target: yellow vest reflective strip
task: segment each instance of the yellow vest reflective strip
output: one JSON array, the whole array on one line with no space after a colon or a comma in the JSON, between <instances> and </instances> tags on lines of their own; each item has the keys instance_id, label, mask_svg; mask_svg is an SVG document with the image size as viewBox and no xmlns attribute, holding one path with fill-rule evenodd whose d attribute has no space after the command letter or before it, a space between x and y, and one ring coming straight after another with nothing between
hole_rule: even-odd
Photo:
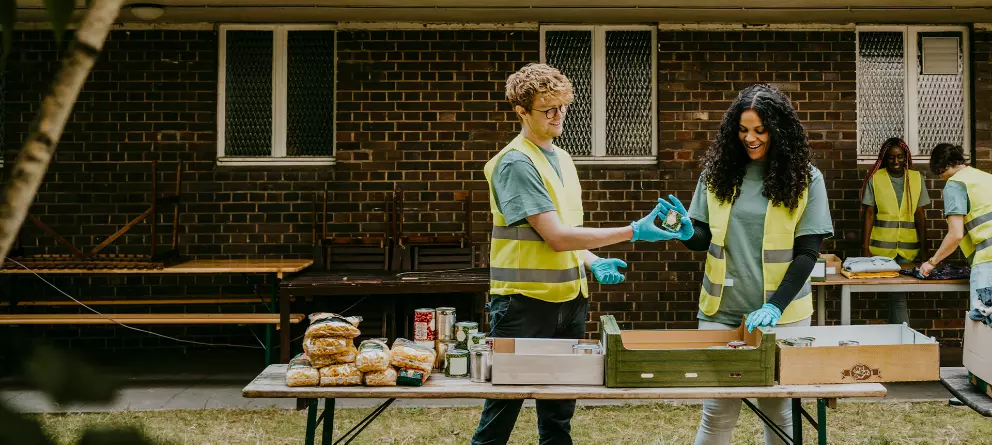
<instances>
[{"instance_id":1,"label":"yellow vest reflective strip","mask_svg":"<svg viewBox=\"0 0 992 445\"><path fill-rule=\"evenodd\" d=\"M971 167L965 167L950 178L949 181L956 181L964 184L967 191L970 209L964 220L965 236L961 241L960 248L973 266L979 264L992 261L992 236L992 192L992 175Z\"/></svg>"},{"instance_id":2,"label":"yellow vest reflective strip","mask_svg":"<svg viewBox=\"0 0 992 445\"><path fill-rule=\"evenodd\" d=\"M527 156L537 169L563 225L575 227L583 225L581 187L573 162L567 152L555 147L561 173L560 178L539 148L522 136L518 136L486 164L484 171L490 190L490 208L494 221L490 254L490 294L495 295L519 294L548 302L561 302L570 300L579 295L588 296L588 286L583 262L579 251L556 252L548 245L534 228L525 223L508 228L504 215L499 211L493 184L495 168L506 153L516 150Z\"/></svg>"},{"instance_id":3,"label":"yellow vest reflective strip","mask_svg":"<svg viewBox=\"0 0 992 445\"><path fill-rule=\"evenodd\" d=\"M880 169L873 174L872 183L875 196L877 213L875 222L870 234L869 249L872 254L894 258L898 256L911 260L916 258L919 252L920 246L915 224L915 213L919 200L919 192L923 187L922 176L918 171L908 170L903 180L909 185L904 190L902 200L898 201L890 176L886 170Z\"/></svg>"},{"instance_id":4,"label":"yellow vest reflective strip","mask_svg":"<svg viewBox=\"0 0 992 445\"><path fill-rule=\"evenodd\" d=\"M808 197L808 189L801 196L797 210L791 212L786 208L769 203L765 218L765 229L762 242L762 264L764 295L766 301L775 293L793 259L793 247L796 227L805 209ZM710 230L712 235L711 244L708 250L702 285L700 292L700 311L706 315L713 315L718 312L722 298L722 291L726 281L726 257L724 248L732 203L723 203L708 189L707 196ZM811 284L808 279L783 313L779 323L791 323L810 317L813 311Z\"/></svg>"}]
</instances>

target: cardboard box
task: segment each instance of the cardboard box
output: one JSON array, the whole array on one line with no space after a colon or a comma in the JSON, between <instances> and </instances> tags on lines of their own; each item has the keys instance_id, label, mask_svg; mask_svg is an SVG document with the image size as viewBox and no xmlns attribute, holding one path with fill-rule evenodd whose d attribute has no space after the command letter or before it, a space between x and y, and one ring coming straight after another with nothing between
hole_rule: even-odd
<instances>
[{"instance_id":1,"label":"cardboard box","mask_svg":"<svg viewBox=\"0 0 992 445\"><path fill-rule=\"evenodd\" d=\"M963 363L965 368L973 375L986 382L992 382L992 328L979 321L975 321L970 319L966 319L963 343Z\"/></svg>"},{"instance_id":2,"label":"cardboard box","mask_svg":"<svg viewBox=\"0 0 992 445\"><path fill-rule=\"evenodd\" d=\"M606 354L606 387L660 387L769 386L774 385L775 360L775 334L756 329L750 334L743 325L735 330L620 330L613 316L601 316L601 328ZM757 349L710 349L714 347L726 347L729 341L742 340Z\"/></svg>"},{"instance_id":3,"label":"cardboard box","mask_svg":"<svg viewBox=\"0 0 992 445\"><path fill-rule=\"evenodd\" d=\"M816 339L811 347L777 346L778 380L780 384L837 384L841 383L934 381L939 380L939 344L934 338L925 336L905 325L885 325L781 327L774 329L779 342L791 337L812 337ZM853 340L860 342L859 346L839 346L838 341Z\"/></svg>"},{"instance_id":4,"label":"cardboard box","mask_svg":"<svg viewBox=\"0 0 992 445\"><path fill-rule=\"evenodd\" d=\"M810 280L813 282L822 282L826 281L826 260L821 257L816 262L810 276Z\"/></svg>"},{"instance_id":5,"label":"cardboard box","mask_svg":"<svg viewBox=\"0 0 992 445\"><path fill-rule=\"evenodd\" d=\"M604 354L572 354L572 346L577 343L599 344L599 340L510 338L493 338L493 345L491 381L494 385L505 384L576 385L604 385Z\"/></svg>"},{"instance_id":6,"label":"cardboard box","mask_svg":"<svg viewBox=\"0 0 992 445\"><path fill-rule=\"evenodd\" d=\"M825 260L825 275L839 274L842 268L843 261L837 255L831 254L820 254L820 258Z\"/></svg>"}]
</instances>

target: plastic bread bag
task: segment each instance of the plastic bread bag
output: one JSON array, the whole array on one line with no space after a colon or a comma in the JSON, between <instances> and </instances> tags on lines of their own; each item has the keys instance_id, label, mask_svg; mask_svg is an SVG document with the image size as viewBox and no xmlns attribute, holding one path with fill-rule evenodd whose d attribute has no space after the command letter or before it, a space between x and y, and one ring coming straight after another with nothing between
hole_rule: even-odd
<instances>
[{"instance_id":1,"label":"plastic bread bag","mask_svg":"<svg viewBox=\"0 0 992 445\"><path fill-rule=\"evenodd\" d=\"M305 354L299 354L290 361L287 369L286 378L287 386L292 387L318 386L320 382L320 378L319 371L313 367L307 355Z\"/></svg>"},{"instance_id":2,"label":"plastic bread bag","mask_svg":"<svg viewBox=\"0 0 992 445\"><path fill-rule=\"evenodd\" d=\"M366 386L396 386L398 373L396 369L392 367L387 367L386 371L378 371L366 373L364 375L364 381Z\"/></svg>"},{"instance_id":3,"label":"plastic bread bag","mask_svg":"<svg viewBox=\"0 0 992 445\"><path fill-rule=\"evenodd\" d=\"M361 333L357 326L360 319L353 320L330 313L318 313L319 317L315 319L311 318L311 323L305 333L305 337L309 338L322 337L336 337L353 338L358 337ZM311 317L315 315L311 313Z\"/></svg>"},{"instance_id":4,"label":"plastic bread bag","mask_svg":"<svg viewBox=\"0 0 992 445\"><path fill-rule=\"evenodd\" d=\"M333 365L348 363L354 363L357 357L358 351L352 343L346 351L341 353L329 355L314 355L310 357L310 359L314 367L320 368Z\"/></svg>"},{"instance_id":5,"label":"plastic bread bag","mask_svg":"<svg viewBox=\"0 0 992 445\"><path fill-rule=\"evenodd\" d=\"M398 368L405 368L422 370L428 373L432 370L435 361L436 353L433 349L424 347L405 339L400 338L393 342L393 347L391 351L391 360L390 364Z\"/></svg>"},{"instance_id":6,"label":"plastic bread bag","mask_svg":"<svg viewBox=\"0 0 992 445\"><path fill-rule=\"evenodd\" d=\"M319 369L320 379L320 386L337 386L360 385L362 382L362 375L352 362L347 364L335 365L325 367Z\"/></svg>"},{"instance_id":7,"label":"plastic bread bag","mask_svg":"<svg viewBox=\"0 0 992 445\"><path fill-rule=\"evenodd\" d=\"M349 349L354 348L354 344L353 340L349 338L331 337L321 337L317 338L305 338L303 344L304 351L312 358L318 356L328 356L346 353Z\"/></svg>"},{"instance_id":8,"label":"plastic bread bag","mask_svg":"<svg viewBox=\"0 0 992 445\"><path fill-rule=\"evenodd\" d=\"M357 357L355 361L357 368L364 373L386 371L390 365L391 353L387 345L379 340L365 340L359 345Z\"/></svg>"}]
</instances>

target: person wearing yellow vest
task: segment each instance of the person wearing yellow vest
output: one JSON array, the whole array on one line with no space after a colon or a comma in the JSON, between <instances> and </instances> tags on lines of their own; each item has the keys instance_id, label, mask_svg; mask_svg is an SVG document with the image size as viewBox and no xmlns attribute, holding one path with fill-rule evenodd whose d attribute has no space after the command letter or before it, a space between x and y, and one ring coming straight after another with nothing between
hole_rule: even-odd
<instances>
[{"instance_id":1,"label":"person wearing yellow vest","mask_svg":"<svg viewBox=\"0 0 992 445\"><path fill-rule=\"evenodd\" d=\"M692 237L693 228L683 208L681 229L674 231L657 226L663 206L657 203L645 217L626 226L614 228L586 228L578 174L569 154L552 143L562 133L569 106L573 100L573 84L558 70L545 64L528 64L506 80L506 95L522 125L522 132L485 165L484 171L489 187L493 228L490 253L490 337L583 339L586 331L589 292L585 268L589 269L599 284L620 284L625 276L618 270L627 264L617 258L601 258L588 250L627 241L659 241ZM471 440L472 445L506 444L509 439L523 400L486 400L477 429ZM575 400L537 400L539 444L571 444L571 420L575 407Z\"/></svg>"},{"instance_id":2,"label":"person wearing yellow vest","mask_svg":"<svg viewBox=\"0 0 992 445\"><path fill-rule=\"evenodd\" d=\"M925 277L930 276L935 266L948 257L959 247L971 266L970 283L970 318L975 319L990 315L992 309L979 298L992 292L992 216L992 175L967 165L962 146L949 144L938 144L931 153L930 164L931 171L947 182L943 190L944 212L948 227L947 232L936 252L920 266L919 274Z\"/></svg>"},{"instance_id":3,"label":"person wearing yellow vest","mask_svg":"<svg viewBox=\"0 0 992 445\"><path fill-rule=\"evenodd\" d=\"M788 97L772 86L757 83L742 90L726 112L716 138L702 159L702 170L689 210L695 234L683 243L690 250L707 252L700 293L699 312L699 330L736 329L744 322L748 330L779 325L808 326L813 310L810 275L818 257L822 239L834 233L823 175L812 165L812 155L806 133ZM695 440L696 445L729 444L742 406L742 401L731 399L704 399L702 416ZM758 407L785 432L792 432L792 412L788 399L758 399ZM774 430L765 426L765 444L782 443Z\"/></svg>"},{"instance_id":4,"label":"person wearing yellow vest","mask_svg":"<svg viewBox=\"0 0 992 445\"><path fill-rule=\"evenodd\" d=\"M863 256L883 256L894 259L899 264L911 263L919 257L928 258L925 225L924 207L930 204L929 192L920 172L912 169L912 156L908 146L901 138L893 137L883 142L877 160L863 182L861 193L862 212L864 216L863 245ZM889 293L889 323L900 324L909 321L905 293Z\"/></svg>"}]
</instances>

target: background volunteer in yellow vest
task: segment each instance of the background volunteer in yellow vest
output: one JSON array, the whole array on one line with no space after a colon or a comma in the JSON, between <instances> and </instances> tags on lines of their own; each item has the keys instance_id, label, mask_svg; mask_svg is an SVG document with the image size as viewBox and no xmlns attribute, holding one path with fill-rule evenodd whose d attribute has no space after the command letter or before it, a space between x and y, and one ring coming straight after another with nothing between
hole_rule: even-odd
<instances>
[{"instance_id":1,"label":"background volunteer in yellow vest","mask_svg":"<svg viewBox=\"0 0 992 445\"><path fill-rule=\"evenodd\" d=\"M920 173L912 168L912 156L908 146L901 138L893 137L883 142L877 160L866 176L861 189L862 212L864 216L863 245L863 256L884 256L892 258L901 264L911 263L918 258L928 258L924 207L930 204L929 193ZM889 323L900 324L909 320L905 293L886 293L889 297Z\"/></svg>"},{"instance_id":2,"label":"background volunteer in yellow vest","mask_svg":"<svg viewBox=\"0 0 992 445\"><path fill-rule=\"evenodd\" d=\"M599 257L588 250L627 241L657 241L692 237L693 228L683 208L683 226L678 233L661 228L655 224L664 206L654 203L645 217L627 226L614 228L584 228L580 182L570 155L553 144L553 139L561 136L569 104L573 101L572 84L556 69L544 64L530 64L510 76L505 84L507 97L522 124L522 132L486 164L484 172L490 188L490 206L494 221L490 259L490 333L491 337L542 338L584 338L586 329L589 291L585 274L586 266L600 284L618 284L625 279L619 269L627 265L620 259ZM487 400L471 444L506 444L522 404L522 400ZM575 406L575 400L538 400L536 404L540 444L571 444L570 422Z\"/></svg>"},{"instance_id":3,"label":"background volunteer in yellow vest","mask_svg":"<svg viewBox=\"0 0 992 445\"><path fill-rule=\"evenodd\" d=\"M806 132L788 98L774 87L758 83L741 91L724 116L716 139L702 159L702 171L688 212L695 228L693 237L683 242L690 250L707 252L698 316L700 329L736 329L745 317L748 329L779 324L809 325L813 309L809 277L818 257L821 239L834 233L823 176L813 165ZM695 441L697 445L729 444L743 403L739 399L704 400L702 417ZM791 409L788 399L758 399L758 405L768 417L786 431L792 431ZM782 443L771 429L765 427L765 443Z\"/></svg>"},{"instance_id":4,"label":"background volunteer in yellow vest","mask_svg":"<svg viewBox=\"0 0 992 445\"><path fill-rule=\"evenodd\" d=\"M970 305L969 318L978 319L987 316L989 309L988 297L992 290L992 219L992 174L967 166L962 146L947 144L938 144L931 153L930 170L946 182L943 195L948 230L940 246L933 256L920 266L920 275L928 276L938 264L949 256L959 247L971 265L970 282Z\"/></svg>"}]
</instances>

